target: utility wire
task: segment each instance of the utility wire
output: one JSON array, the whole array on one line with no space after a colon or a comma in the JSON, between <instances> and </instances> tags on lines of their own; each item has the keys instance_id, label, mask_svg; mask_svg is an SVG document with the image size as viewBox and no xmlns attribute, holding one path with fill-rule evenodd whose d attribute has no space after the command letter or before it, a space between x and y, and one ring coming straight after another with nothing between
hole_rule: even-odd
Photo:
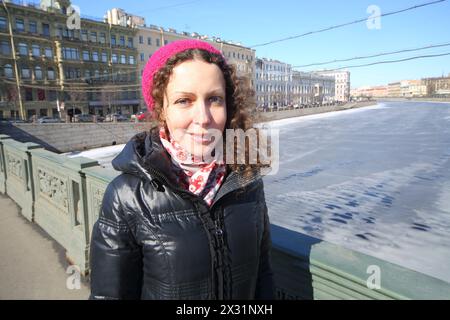
<instances>
[{"instance_id":1,"label":"utility wire","mask_svg":"<svg viewBox=\"0 0 450 320\"><path fill-rule=\"evenodd\" d=\"M450 55L450 52L446 53L438 54L423 55L419 56L415 56L407 58L395 60L387 60L370 63L358 65L354 65L341 67L332 69L320 70L320 72L326 72L330 71L331 72L346 69L354 68L363 67L381 64L386 64L395 63L413 60L427 58L439 57L444 56Z\"/></svg>"},{"instance_id":2,"label":"utility wire","mask_svg":"<svg viewBox=\"0 0 450 320\"><path fill-rule=\"evenodd\" d=\"M122 89L122 90L127 89L131 90L140 88L140 84L135 84L133 85L108 85L97 87L89 87L91 86L83 87L75 87L65 86L63 90L66 91L70 91L87 92L91 91L96 93L99 90L110 92L109 91L113 92ZM42 89L53 90L61 90L61 85L55 86L29 84L21 82L20 86L25 87ZM14 84L15 82L11 80L4 79L3 82L10 84Z\"/></svg>"},{"instance_id":3,"label":"utility wire","mask_svg":"<svg viewBox=\"0 0 450 320\"><path fill-rule=\"evenodd\" d=\"M251 46L248 48L252 48L264 46L276 43L303 37L317 33L328 31L333 29L337 29L342 27L367 21L369 19L365 16L364 18L353 21L320 29L318 30L308 32L298 35L292 36L271 41ZM375 16L369 17L372 19L386 16L393 15L411 10L447 1L448 0L439 0L435 1L429 2L403 9L382 14Z\"/></svg>"},{"instance_id":4,"label":"utility wire","mask_svg":"<svg viewBox=\"0 0 450 320\"><path fill-rule=\"evenodd\" d=\"M123 72L120 71L116 72L104 74L101 74L97 76L93 75L94 76L76 78L68 79L64 80L67 82L72 81L80 81L91 79L101 78L103 75L103 77L107 75L109 76L116 75L123 75L130 74L138 72L138 70L134 69L129 71Z\"/></svg>"},{"instance_id":5,"label":"utility wire","mask_svg":"<svg viewBox=\"0 0 450 320\"><path fill-rule=\"evenodd\" d=\"M412 49L406 49L389 52L386 52L380 53L364 56L359 56L351 58L332 60L321 62L314 63L303 65L294 66L291 68L302 68L306 67L323 65L335 63L340 62L345 62L350 61L370 58L388 55L396 54L400 53L417 51L441 47L450 46L450 43L442 43L444 44L430 45Z\"/></svg>"}]
</instances>

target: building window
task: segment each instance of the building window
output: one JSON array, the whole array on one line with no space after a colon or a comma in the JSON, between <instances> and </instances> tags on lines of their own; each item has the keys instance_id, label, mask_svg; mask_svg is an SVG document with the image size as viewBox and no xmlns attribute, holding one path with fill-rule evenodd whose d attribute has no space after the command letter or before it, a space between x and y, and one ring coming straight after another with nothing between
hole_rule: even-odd
<instances>
[{"instance_id":1,"label":"building window","mask_svg":"<svg viewBox=\"0 0 450 320\"><path fill-rule=\"evenodd\" d=\"M47 79L50 80L54 80L55 78L55 73L53 69L54 68L49 67L47 70Z\"/></svg>"},{"instance_id":2,"label":"building window","mask_svg":"<svg viewBox=\"0 0 450 320\"><path fill-rule=\"evenodd\" d=\"M23 43L19 43L19 54L22 55L28 55L28 51L27 44Z\"/></svg>"},{"instance_id":3,"label":"building window","mask_svg":"<svg viewBox=\"0 0 450 320\"><path fill-rule=\"evenodd\" d=\"M9 41L1 41L0 46L0 53L3 55L10 55L11 53L11 48L9 43L7 42Z\"/></svg>"},{"instance_id":4,"label":"building window","mask_svg":"<svg viewBox=\"0 0 450 320\"><path fill-rule=\"evenodd\" d=\"M63 37L70 38L74 38L74 30L68 29L69 28L64 28L63 31Z\"/></svg>"},{"instance_id":5,"label":"building window","mask_svg":"<svg viewBox=\"0 0 450 320\"><path fill-rule=\"evenodd\" d=\"M134 65L135 61L134 56L129 56L129 64Z\"/></svg>"},{"instance_id":6,"label":"building window","mask_svg":"<svg viewBox=\"0 0 450 320\"><path fill-rule=\"evenodd\" d=\"M50 91L48 91L48 97L49 101L56 101L57 97L56 91L52 90Z\"/></svg>"},{"instance_id":7,"label":"building window","mask_svg":"<svg viewBox=\"0 0 450 320\"><path fill-rule=\"evenodd\" d=\"M143 36L139 36L139 43L142 44L143 44Z\"/></svg>"},{"instance_id":8,"label":"building window","mask_svg":"<svg viewBox=\"0 0 450 320\"><path fill-rule=\"evenodd\" d=\"M25 88L25 100L28 101L32 101L33 99L32 88Z\"/></svg>"},{"instance_id":9,"label":"building window","mask_svg":"<svg viewBox=\"0 0 450 320\"><path fill-rule=\"evenodd\" d=\"M120 44L121 46L125 46L125 37L124 36L120 36Z\"/></svg>"},{"instance_id":10,"label":"building window","mask_svg":"<svg viewBox=\"0 0 450 320\"><path fill-rule=\"evenodd\" d=\"M89 61L90 59L89 51L85 50L82 52L82 55L84 61Z\"/></svg>"},{"instance_id":11,"label":"building window","mask_svg":"<svg viewBox=\"0 0 450 320\"><path fill-rule=\"evenodd\" d=\"M168 40L164 40L164 45L167 45L168 44Z\"/></svg>"},{"instance_id":12,"label":"building window","mask_svg":"<svg viewBox=\"0 0 450 320\"><path fill-rule=\"evenodd\" d=\"M34 69L34 78L37 80L42 80L42 71L41 67L37 66Z\"/></svg>"},{"instance_id":13,"label":"building window","mask_svg":"<svg viewBox=\"0 0 450 320\"><path fill-rule=\"evenodd\" d=\"M148 37L147 39L147 43L148 45L152 45L152 41L151 37Z\"/></svg>"},{"instance_id":14,"label":"building window","mask_svg":"<svg viewBox=\"0 0 450 320\"><path fill-rule=\"evenodd\" d=\"M104 43L106 42L106 34L103 32L101 32L99 36L99 42L103 44Z\"/></svg>"},{"instance_id":15,"label":"building window","mask_svg":"<svg viewBox=\"0 0 450 320\"><path fill-rule=\"evenodd\" d=\"M45 99L45 91L42 89L37 89L37 96L39 101L44 101ZM45 108L44 110L46 110Z\"/></svg>"},{"instance_id":16,"label":"building window","mask_svg":"<svg viewBox=\"0 0 450 320\"><path fill-rule=\"evenodd\" d=\"M118 63L118 61L117 54L113 53L112 56L112 63Z\"/></svg>"},{"instance_id":17,"label":"building window","mask_svg":"<svg viewBox=\"0 0 450 320\"><path fill-rule=\"evenodd\" d=\"M78 49L74 48L71 48L63 47L63 58L69 60L79 60L79 53Z\"/></svg>"},{"instance_id":18,"label":"building window","mask_svg":"<svg viewBox=\"0 0 450 320\"><path fill-rule=\"evenodd\" d=\"M2 16L0 16L0 30L7 30L7 26L6 17Z\"/></svg>"},{"instance_id":19,"label":"building window","mask_svg":"<svg viewBox=\"0 0 450 320\"><path fill-rule=\"evenodd\" d=\"M133 38L129 37L128 40L128 47L133 48Z\"/></svg>"},{"instance_id":20,"label":"building window","mask_svg":"<svg viewBox=\"0 0 450 320\"><path fill-rule=\"evenodd\" d=\"M93 31L90 33L90 38L91 42L97 42L97 32Z\"/></svg>"},{"instance_id":21,"label":"building window","mask_svg":"<svg viewBox=\"0 0 450 320\"><path fill-rule=\"evenodd\" d=\"M111 35L111 45L116 45L116 36L115 35Z\"/></svg>"},{"instance_id":22,"label":"building window","mask_svg":"<svg viewBox=\"0 0 450 320\"><path fill-rule=\"evenodd\" d=\"M24 20L20 18L16 18L16 30L21 32L25 31L24 24Z\"/></svg>"},{"instance_id":23,"label":"building window","mask_svg":"<svg viewBox=\"0 0 450 320\"><path fill-rule=\"evenodd\" d=\"M37 45L32 45L32 55L35 57L39 57L40 55L40 47Z\"/></svg>"},{"instance_id":24,"label":"building window","mask_svg":"<svg viewBox=\"0 0 450 320\"><path fill-rule=\"evenodd\" d=\"M91 73L89 69L86 69L84 73L84 78L86 79L90 79L91 77Z\"/></svg>"},{"instance_id":25,"label":"building window","mask_svg":"<svg viewBox=\"0 0 450 320\"><path fill-rule=\"evenodd\" d=\"M160 47L160 39L156 39L156 46L159 47Z\"/></svg>"},{"instance_id":26,"label":"building window","mask_svg":"<svg viewBox=\"0 0 450 320\"><path fill-rule=\"evenodd\" d=\"M52 49L47 47L46 49L45 47L45 55L47 58L51 58L53 57L52 50Z\"/></svg>"},{"instance_id":27,"label":"building window","mask_svg":"<svg viewBox=\"0 0 450 320\"><path fill-rule=\"evenodd\" d=\"M31 78L31 74L30 70L28 66L22 66L21 71L21 77L24 79L29 79Z\"/></svg>"},{"instance_id":28,"label":"building window","mask_svg":"<svg viewBox=\"0 0 450 320\"><path fill-rule=\"evenodd\" d=\"M49 24L42 23L42 34L45 36L50 36L50 29Z\"/></svg>"},{"instance_id":29,"label":"building window","mask_svg":"<svg viewBox=\"0 0 450 320\"><path fill-rule=\"evenodd\" d=\"M33 33L37 33L37 25L36 21L29 21L29 31Z\"/></svg>"},{"instance_id":30,"label":"building window","mask_svg":"<svg viewBox=\"0 0 450 320\"><path fill-rule=\"evenodd\" d=\"M12 65L10 64L6 64L3 69L4 69L4 76L7 78L13 78L13 72Z\"/></svg>"},{"instance_id":31,"label":"building window","mask_svg":"<svg viewBox=\"0 0 450 320\"><path fill-rule=\"evenodd\" d=\"M120 58L120 63L122 64L126 64L126 56L125 55L121 55Z\"/></svg>"},{"instance_id":32,"label":"building window","mask_svg":"<svg viewBox=\"0 0 450 320\"><path fill-rule=\"evenodd\" d=\"M140 61L143 62L145 60L144 53L140 53Z\"/></svg>"},{"instance_id":33,"label":"building window","mask_svg":"<svg viewBox=\"0 0 450 320\"><path fill-rule=\"evenodd\" d=\"M107 60L107 53L106 52L102 52L101 57L102 55L102 62L105 62L106 64Z\"/></svg>"},{"instance_id":34,"label":"building window","mask_svg":"<svg viewBox=\"0 0 450 320\"><path fill-rule=\"evenodd\" d=\"M88 39L88 34L87 30L81 30L81 40L83 41L87 41Z\"/></svg>"},{"instance_id":35,"label":"building window","mask_svg":"<svg viewBox=\"0 0 450 320\"><path fill-rule=\"evenodd\" d=\"M80 69L76 68L68 67L69 68L65 68L64 73L65 71L65 78L68 79L77 79L81 78L81 76Z\"/></svg>"},{"instance_id":36,"label":"building window","mask_svg":"<svg viewBox=\"0 0 450 320\"><path fill-rule=\"evenodd\" d=\"M92 60L95 61L99 61L99 59L98 52L94 51L92 54Z\"/></svg>"}]
</instances>

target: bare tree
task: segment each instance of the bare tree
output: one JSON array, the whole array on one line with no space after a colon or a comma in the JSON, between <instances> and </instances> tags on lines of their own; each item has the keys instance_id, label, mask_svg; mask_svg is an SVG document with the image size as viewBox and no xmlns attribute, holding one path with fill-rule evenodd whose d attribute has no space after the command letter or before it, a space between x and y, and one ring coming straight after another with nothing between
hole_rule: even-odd
<instances>
[{"instance_id":1,"label":"bare tree","mask_svg":"<svg viewBox=\"0 0 450 320\"><path fill-rule=\"evenodd\" d=\"M120 98L120 92L118 91L109 91L112 89L106 89L101 91L100 96L100 100L102 104L108 106L109 113L116 113L116 103Z\"/></svg>"},{"instance_id":2,"label":"bare tree","mask_svg":"<svg viewBox=\"0 0 450 320\"><path fill-rule=\"evenodd\" d=\"M86 103L87 99L87 97L86 92L78 90L70 90L70 88L67 89L65 97L66 96L67 97L69 101L65 101L65 107L67 111L65 111L69 114L72 114L74 117L76 113L76 109L79 109L83 103Z\"/></svg>"}]
</instances>

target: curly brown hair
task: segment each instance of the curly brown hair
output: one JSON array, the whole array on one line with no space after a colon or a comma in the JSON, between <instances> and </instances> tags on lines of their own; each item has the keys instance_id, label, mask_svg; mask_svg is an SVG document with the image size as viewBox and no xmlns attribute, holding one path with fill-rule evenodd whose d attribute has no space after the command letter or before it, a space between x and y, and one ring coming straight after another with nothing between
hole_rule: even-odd
<instances>
[{"instance_id":1,"label":"curly brown hair","mask_svg":"<svg viewBox=\"0 0 450 320\"><path fill-rule=\"evenodd\" d=\"M249 129L254 128L259 135L258 129L254 127L254 121L257 120L256 105L254 98L255 94L254 90L250 87L250 80L246 77L238 76L234 65L228 64L222 55L213 53L200 49L189 49L172 56L161 69L156 72L153 78L153 88L151 93L154 101L154 108L152 114L152 125L151 130L164 127L168 136L170 135L164 117L164 98L167 86L174 67L183 62L190 60L198 59L218 66L223 74L225 82L227 117L225 129L241 129L245 132ZM256 163L250 163L249 152L249 148L253 145L249 141L245 141L245 152L242 152L241 144L234 140L234 164L227 164L228 171L239 171L247 177L252 175L262 167L270 166L261 162L258 158ZM223 135L224 156L226 157L226 136ZM261 144L257 135L258 141L258 145ZM252 146L257 148L263 146Z\"/></svg>"}]
</instances>

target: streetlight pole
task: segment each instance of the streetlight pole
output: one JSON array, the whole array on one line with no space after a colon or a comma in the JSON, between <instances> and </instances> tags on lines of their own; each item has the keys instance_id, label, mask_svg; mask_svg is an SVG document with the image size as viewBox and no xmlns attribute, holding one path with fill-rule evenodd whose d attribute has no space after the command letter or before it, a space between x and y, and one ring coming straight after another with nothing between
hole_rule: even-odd
<instances>
[{"instance_id":1,"label":"streetlight pole","mask_svg":"<svg viewBox=\"0 0 450 320\"><path fill-rule=\"evenodd\" d=\"M19 72L17 63L17 59L15 47L14 39L12 31L12 26L10 14L5 1L2 1L4 7L7 15L10 40L11 47L12 49L12 54L14 62L15 76L17 91L19 103L19 107L20 117L22 120L26 120L25 112L22 99L21 92L19 76Z\"/></svg>"}]
</instances>

